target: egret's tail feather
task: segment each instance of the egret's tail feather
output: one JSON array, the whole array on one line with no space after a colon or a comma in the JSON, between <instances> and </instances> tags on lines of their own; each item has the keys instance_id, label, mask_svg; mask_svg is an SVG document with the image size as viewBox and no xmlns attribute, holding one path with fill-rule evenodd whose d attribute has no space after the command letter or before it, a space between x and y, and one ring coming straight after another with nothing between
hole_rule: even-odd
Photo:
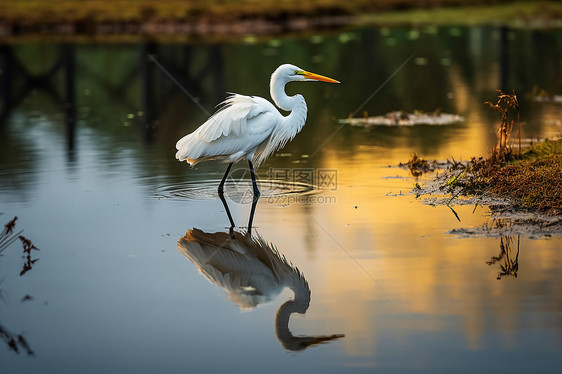
<instances>
[{"instance_id":1,"label":"egret's tail feather","mask_svg":"<svg viewBox=\"0 0 562 374\"><path fill-rule=\"evenodd\" d=\"M177 151L175 157L180 161L186 161L191 166L193 166L200 161L199 159L201 155L199 150L198 143L192 134L188 134L180 139L176 144Z\"/></svg>"},{"instance_id":2,"label":"egret's tail feather","mask_svg":"<svg viewBox=\"0 0 562 374\"><path fill-rule=\"evenodd\" d=\"M200 142L194 142L189 139L183 140L190 135L179 140L176 146L178 150L175 156L179 161L185 161L190 165L188 166L193 166L201 162L211 160L217 158L213 157L205 156L201 151L201 146Z\"/></svg>"}]
</instances>

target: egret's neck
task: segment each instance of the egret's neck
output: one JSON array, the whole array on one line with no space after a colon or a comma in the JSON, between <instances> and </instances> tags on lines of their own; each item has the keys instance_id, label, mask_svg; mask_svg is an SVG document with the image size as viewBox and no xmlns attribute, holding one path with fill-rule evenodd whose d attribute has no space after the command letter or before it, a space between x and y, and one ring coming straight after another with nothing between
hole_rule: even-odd
<instances>
[{"instance_id":1,"label":"egret's neck","mask_svg":"<svg viewBox=\"0 0 562 374\"><path fill-rule=\"evenodd\" d=\"M280 109L292 112L286 118L299 133L306 120L307 114L307 108L305 100L303 96L298 94L293 96L288 96L285 91L285 86L289 81L274 73L271 78L270 87L270 93L273 100Z\"/></svg>"},{"instance_id":2,"label":"egret's neck","mask_svg":"<svg viewBox=\"0 0 562 374\"><path fill-rule=\"evenodd\" d=\"M309 286L306 280L297 268L292 268L290 275L287 275L283 283L294 292L294 299L292 304L286 303L291 305L290 310L297 313L304 314L308 308L310 303L311 293Z\"/></svg>"},{"instance_id":3,"label":"egret's neck","mask_svg":"<svg viewBox=\"0 0 562 374\"><path fill-rule=\"evenodd\" d=\"M290 273L286 274L282 280L288 287L294 291L295 296L293 300L290 300L281 305L276 314L275 319L275 331L278 339L285 349L296 351L305 349L310 346L316 345L325 342L344 337L342 334L323 336L294 336L289 328L289 322L291 314L295 313L304 314L309 308L311 296L311 292L308 284L301 273L296 268L292 268Z\"/></svg>"},{"instance_id":4,"label":"egret's neck","mask_svg":"<svg viewBox=\"0 0 562 374\"><path fill-rule=\"evenodd\" d=\"M301 130L305 123L307 115L307 108L305 100L301 95L289 96L285 93L285 85L291 80L287 77L283 76L279 68L271 75L270 88L270 93L273 100L278 107L286 111L292 111L289 115L279 120L273 129L266 145L254 160L255 166L260 164L277 150L283 148L287 142L293 139Z\"/></svg>"},{"instance_id":5,"label":"egret's neck","mask_svg":"<svg viewBox=\"0 0 562 374\"><path fill-rule=\"evenodd\" d=\"M275 329L277 338L286 349L293 350L300 350L306 348L306 345L302 346L301 342L302 338L296 337L292 334L289 328L289 321L291 314L295 313L304 314L308 309L310 302L310 290L305 280L300 276L300 280L288 286L295 292L295 298L284 303L278 310L275 317Z\"/></svg>"}]
</instances>

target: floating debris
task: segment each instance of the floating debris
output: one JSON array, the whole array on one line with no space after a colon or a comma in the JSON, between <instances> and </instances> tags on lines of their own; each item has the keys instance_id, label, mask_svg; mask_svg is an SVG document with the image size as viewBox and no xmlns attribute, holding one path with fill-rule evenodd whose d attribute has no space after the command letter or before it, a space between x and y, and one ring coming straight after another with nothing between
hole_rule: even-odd
<instances>
[{"instance_id":1,"label":"floating debris","mask_svg":"<svg viewBox=\"0 0 562 374\"><path fill-rule=\"evenodd\" d=\"M369 127L372 126L404 126L427 125L447 125L464 122L464 117L456 114L452 114L436 112L430 113L419 112L409 113L402 111L394 111L381 116L370 117L365 113L364 118L354 118L340 119L338 123L348 124L355 126Z\"/></svg>"},{"instance_id":2,"label":"floating debris","mask_svg":"<svg viewBox=\"0 0 562 374\"><path fill-rule=\"evenodd\" d=\"M562 95L540 95L532 97L532 100L536 102L547 103L555 103L562 104Z\"/></svg>"},{"instance_id":3,"label":"floating debris","mask_svg":"<svg viewBox=\"0 0 562 374\"><path fill-rule=\"evenodd\" d=\"M468 163L461 161L456 161L453 157L451 161L448 159L444 161L432 160L427 160L420 157L415 153L412 157L408 162L404 163L400 162L398 166L409 169L414 177L418 177L425 173L434 171L437 169L445 169L450 171L452 170L459 169L463 170L467 167Z\"/></svg>"},{"instance_id":4,"label":"floating debris","mask_svg":"<svg viewBox=\"0 0 562 374\"><path fill-rule=\"evenodd\" d=\"M527 93L527 98L535 102L545 103L549 103L562 104L562 95L551 94L547 91L543 89L539 89L536 85L531 92Z\"/></svg>"},{"instance_id":5,"label":"floating debris","mask_svg":"<svg viewBox=\"0 0 562 374\"><path fill-rule=\"evenodd\" d=\"M459 238L478 238L491 237L520 236L531 239L538 239L555 237L559 237L562 233L562 219L558 217L547 216L539 213L524 213L511 211L497 214L493 210L491 213L492 219L480 226L470 227L463 227L450 230L448 233Z\"/></svg>"}]
</instances>

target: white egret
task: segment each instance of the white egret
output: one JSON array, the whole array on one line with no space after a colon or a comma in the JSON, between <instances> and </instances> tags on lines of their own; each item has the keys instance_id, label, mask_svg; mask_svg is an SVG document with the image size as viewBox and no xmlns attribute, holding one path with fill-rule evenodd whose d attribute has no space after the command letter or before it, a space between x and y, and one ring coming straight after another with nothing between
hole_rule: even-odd
<instances>
[{"instance_id":1,"label":"white egret","mask_svg":"<svg viewBox=\"0 0 562 374\"><path fill-rule=\"evenodd\" d=\"M285 85L292 81L320 81L334 83L341 83L336 80L306 71L296 66L289 64L283 64L276 69L272 75L270 82L270 94L277 107L285 111L291 111L289 115L283 116L275 106L265 99L260 97L232 94L222 104L223 106L195 131L181 138L176 145L177 152L175 157L180 161L186 161L192 166L200 162L210 160L222 160L230 163L218 187L219 195L223 194L224 183L233 163L246 158L248 162L253 184L254 195L259 196L259 191L256 184L254 170L254 162L258 166L274 152L283 147L300 132L305 123L307 115L307 107L304 97L299 94L292 96L288 96L285 91Z\"/></svg>"}]
</instances>

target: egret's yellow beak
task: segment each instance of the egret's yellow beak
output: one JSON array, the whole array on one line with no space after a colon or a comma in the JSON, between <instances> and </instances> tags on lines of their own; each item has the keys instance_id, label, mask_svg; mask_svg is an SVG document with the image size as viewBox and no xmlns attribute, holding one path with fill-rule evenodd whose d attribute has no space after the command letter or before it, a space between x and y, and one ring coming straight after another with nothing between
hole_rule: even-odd
<instances>
[{"instance_id":1,"label":"egret's yellow beak","mask_svg":"<svg viewBox=\"0 0 562 374\"><path fill-rule=\"evenodd\" d=\"M300 74L301 75L302 75L306 78L324 82L335 83L340 83L340 82L331 78L320 75L313 73L305 71L300 72Z\"/></svg>"}]
</instances>

